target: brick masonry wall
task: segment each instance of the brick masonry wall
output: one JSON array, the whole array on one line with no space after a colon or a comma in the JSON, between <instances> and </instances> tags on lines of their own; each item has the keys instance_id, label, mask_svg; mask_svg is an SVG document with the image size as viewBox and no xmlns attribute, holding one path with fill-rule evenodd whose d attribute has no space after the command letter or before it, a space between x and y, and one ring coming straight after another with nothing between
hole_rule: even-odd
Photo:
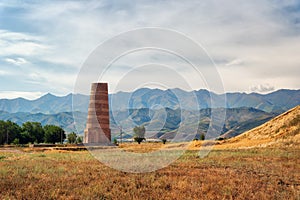
<instances>
[{"instance_id":1,"label":"brick masonry wall","mask_svg":"<svg viewBox=\"0 0 300 200\"><path fill-rule=\"evenodd\" d=\"M109 123L109 113L108 90L108 84L106 83L92 83L91 88L90 99L88 111L87 121L86 128L84 132L84 143L98 143L103 144L110 143L111 141L111 133Z\"/></svg>"}]
</instances>

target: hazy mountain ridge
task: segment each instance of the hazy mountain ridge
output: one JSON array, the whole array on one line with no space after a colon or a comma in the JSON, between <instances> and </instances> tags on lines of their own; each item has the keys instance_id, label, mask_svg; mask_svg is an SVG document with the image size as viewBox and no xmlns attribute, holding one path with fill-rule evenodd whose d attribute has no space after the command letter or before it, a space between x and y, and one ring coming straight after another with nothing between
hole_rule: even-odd
<instances>
[{"instance_id":1,"label":"hazy mountain ridge","mask_svg":"<svg viewBox=\"0 0 300 200\"><path fill-rule=\"evenodd\" d=\"M247 93L235 93L217 94L204 90L189 92L179 89L172 89L166 90L143 88L132 92L120 92L109 95L111 111L110 117L112 133L116 136L119 132L118 123L125 124L124 128L130 135L133 127L130 127L130 121L134 121L135 124L149 126L148 129L154 129L158 127L163 127L152 137L162 137L171 138L180 125L184 132L193 132L191 126L197 125L199 128L197 136L207 131L210 122L211 104L212 100L216 108L220 112L226 108L226 118L221 137L233 137L264 123L279 114L295 106L300 104L300 90L280 90L267 94ZM44 125L49 124L59 125L69 132L73 131L83 133L86 121L89 96L78 94L70 94L66 96L58 97L51 94L47 94L35 100L28 100L20 98L10 100L6 99L0 99L0 120L10 120L19 124L28 121L35 121L40 122ZM77 125L75 126L72 109L72 100L74 100L74 107ZM166 119L153 117L162 116L163 111L168 114ZM181 112L188 118L181 120ZM225 97L227 98L226 105L221 104ZM199 111L201 116L198 120ZM196 102L191 100L197 98ZM151 120L151 126L148 125Z\"/></svg>"},{"instance_id":2,"label":"hazy mountain ridge","mask_svg":"<svg viewBox=\"0 0 300 200\"><path fill-rule=\"evenodd\" d=\"M53 95L49 93L37 99L33 100L28 100L23 98L9 99L0 99L0 110L5 111L11 113L25 112L30 113L37 113L52 114L64 112L71 112L72 110L72 101L73 97L79 100L83 104L78 104L77 108L78 107L80 111L82 111L86 109L88 105L89 101L89 97L85 95L77 94L70 94L61 97Z\"/></svg>"},{"instance_id":3,"label":"hazy mountain ridge","mask_svg":"<svg viewBox=\"0 0 300 200\"><path fill-rule=\"evenodd\" d=\"M189 92L179 89L170 89L166 90L143 88L132 92L120 92L109 95L111 109L116 110L122 110L140 108L146 108L157 109L167 107L173 109L196 110L208 108L212 107L211 101L214 102L214 107L238 108L241 107L251 107L268 112L283 112L300 104L300 90L280 90L267 94L249 93L251 94L241 93L236 93L216 94L203 89L193 92ZM78 94L70 94L60 97L51 94L47 94L35 100L27 100L23 98L11 99L0 99L0 110L12 113L20 112L39 113L51 114L65 112L70 112L73 110L72 106L73 102L72 99L74 99L74 111L87 112L89 100L89 96Z\"/></svg>"}]
</instances>

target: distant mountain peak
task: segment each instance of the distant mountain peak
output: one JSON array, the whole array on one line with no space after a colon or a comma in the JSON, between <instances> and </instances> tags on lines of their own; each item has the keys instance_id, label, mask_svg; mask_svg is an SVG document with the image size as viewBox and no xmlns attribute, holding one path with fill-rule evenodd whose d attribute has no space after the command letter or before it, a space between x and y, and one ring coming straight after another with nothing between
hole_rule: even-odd
<instances>
[{"instance_id":1,"label":"distant mountain peak","mask_svg":"<svg viewBox=\"0 0 300 200\"><path fill-rule=\"evenodd\" d=\"M289 90L283 89L267 94L262 94L252 93L248 94L244 93L231 93L219 94L213 93L205 89L201 89L196 91L186 91L179 88L175 88L166 90L145 88L141 88L133 92L120 92L112 94L109 94L111 108L115 110L122 110L130 108L138 108L145 107L150 108L154 106L167 107L174 109L179 108L187 110L194 110L214 107L236 108L241 107L251 107L268 112L282 112L300 104L300 90ZM40 112L50 114L48 113L71 112L73 105L74 110L79 111L86 112L89 102L89 95L73 94L71 93L65 96L56 96L50 93L48 93L37 99L33 100L27 100L22 98L14 99L0 99L0 110L11 112L26 112L35 113ZM224 105L224 95L226 95L226 105ZM198 98L196 102L193 98L194 96Z\"/></svg>"},{"instance_id":2,"label":"distant mountain peak","mask_svg":"<svg viewBox=\"0 0 300 200\"><path fill-rule=\"evenodd\" d=\"M44 95L40 97L56 97L56 96L48 92L49 93L47 93Z\"/></svg>"}]
</instances>

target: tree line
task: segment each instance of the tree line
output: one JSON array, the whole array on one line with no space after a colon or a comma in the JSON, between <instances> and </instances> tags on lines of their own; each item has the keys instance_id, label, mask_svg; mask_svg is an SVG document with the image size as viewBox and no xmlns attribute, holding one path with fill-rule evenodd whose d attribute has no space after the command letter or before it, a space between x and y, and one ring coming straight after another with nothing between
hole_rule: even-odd
<instances>
[{"instance_id":1,"label":"tree line","mask_svg":"<svg viewBox=\"0 0 300 200\"><path fill-rule=\"evenodd\" d=\"M0 145L7 144L17 144L40 143L62 143L66 137L65 131L61 127L54 125L48 125L42 126L42 124L38 122L25 122L20 126L13 122L0 120ZM78 142L82 142L81 138L76 136L75 132L68 135L68 139L70 138L72 143Z\"/></svg>"}]
</instances>

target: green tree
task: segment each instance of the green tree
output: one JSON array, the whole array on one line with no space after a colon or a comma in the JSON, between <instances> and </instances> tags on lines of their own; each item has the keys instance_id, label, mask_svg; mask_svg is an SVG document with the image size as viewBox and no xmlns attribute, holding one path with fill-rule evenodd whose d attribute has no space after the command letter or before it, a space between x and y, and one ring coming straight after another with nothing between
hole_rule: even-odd
<instances>
[{"instance_id":1,"label":"green tree","mask_svg":"<svg viewBox=\"0 0 300 200\"><path fill-rule=\"evenodd\" d=\"M135 134L134 135L134 140L139 144L144 140L146 140L144 136L145 136L145 127L143 126L135 126L133 130Z\"/></svg>"},{"instance_id":2,"label":"green tree","mask_svg":"<svg viewBox=\"0 0 300 200\"><path fill-rule=\"evenodd\" d=\"M1 145L5 143L7 139L7 127L6 122L1 120L0 123L0 143Z\"/></svg>"},{"instance_id":3,"label":"green tree","mask_svg":"<svg viewBox=\"0 0 300 200\"><path fill-rule=\"evenodd\" d=\"M30 140L26 142L29 143L27 142L35 143L40 143L44 141L44 135L45 133L43 128L41 124L42 123L36 122L26 122L22 124L22 128L23 136L25 136L24 140Z\"/></svg>"},{"instance_id":4,"label":"green tree","mask_svg":"<svg viewBox=\"0 0 300 200\"><path fill-rule=\"evenodd\" d=\"M65 131L60 127L53 125L45 125L44 128L45 132L44 141L47 143L51 143L55 144L57 142L61 142L66 138Z\"/></svg>"},{"instance_id":5,"label":"green tree","mask_svg":"<svg viewBox=\"0 0 300 200\"><path fill-rule=\"evenodd\" d=\"M14 139L19 137L21 130L21 129L16 123L9 121L0 121L0 144L4 144L5 143L9 144L13 142Z\"/></svg>"},{"instance_id":6,"label":"green tree","mask_svg":"<svg viewBox=\"0 0 300 200\"><path fill-rule=\"evenodd\" d=\"M77 142L76 138L77 140L77 136L76 133L72 132L73 133L68 134L67 138L69 143L73 144Z\"/></svg>"},{"instance_id":7,"label":"green tree","mask_svg":"<svg viewBox=\"0 0 300 200\"><path fill-rule=\"evenodd\" d=\"M83 136L78 136L76 142L77 144L81 144L83 141Z\"/></svg>"},{"instance_id":8,"label":"green tree","mask_svg":"<svg viewBox=\"0 0 300 200\"><path fill-rule=\"evenodd\" d=\"M21 131L21 127L17 124L13 122L9 121L5 122L7 123L8 131L8 142L9 144L13 142L16 137L17 139L20 135Z\"/></svg>"},{"instance_id":9,"label":"green tree","mask_svg":"<svg viewBox=\"0 0 300 200\"><path fill-rule=\"evenodd\" d=\"M20 141L19 139L20 144L26 144L31 143L32 139L31 140L30 133L28 131L25 131L21 132L21 133L19 137Z\"/></svg>"}]
</instances>

